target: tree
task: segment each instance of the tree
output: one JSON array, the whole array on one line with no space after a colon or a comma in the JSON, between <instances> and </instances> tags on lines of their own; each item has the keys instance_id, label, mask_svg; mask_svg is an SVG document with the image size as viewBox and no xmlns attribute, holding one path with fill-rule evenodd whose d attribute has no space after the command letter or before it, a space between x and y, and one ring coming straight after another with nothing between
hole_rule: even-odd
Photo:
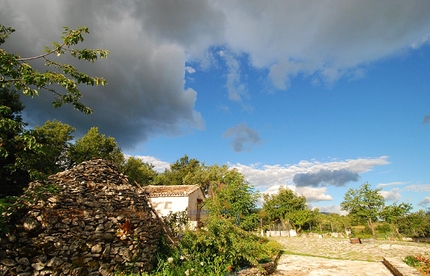
<instances>
[{"instance_id":1,"label":"tree","mask_svg":"<svg viewBox=\"0 0 430 276\"><path fill-rule=\"evenodd\" d=\"M300 232L305 224L312 222L314 220L315 216L314 212L313 212L307 208L305 208L305 209L293 211L294 212L289 213L288 217L289 217L291 224L295 227L297 232Z\"/></svg>"},{"instance_id":2,"label":"tree","mask_svg":"<svg viewBox=\"0 0 430 276\"><path fill-rule=\"evenodd\" d=\"M32 155L39 150L39 145L34 137L25 128L26 124L22 120L21 113L24 108L16 91L10 90L0 86L0 174L1 184L0 197L19 195L26 186L31 178L36 176L35 171L30 166L28 157Z\"/></svg>"},{"instance_id":3,"label":"tree","mask_svg":"<svg viewBox=\"0 0 430 276\"><path fill-rule=\"evenodd\" d=\"M397 235L400 235L399 228L399 223L401 219L407 216L412 209L413 208L412 204L406 203L401 202L403 203L398 204L394 203L391 205L384 207L381 212L381 218L382 218L387 222L391 224L393 229Z\"/></svg>"},{"instance_id":4,"label":"tree","mask_svg":"<svg viewBox=\"0 0 430 276\"><path fill-rule=\"evenodd\" d=\"M70 146L69 153L72 165L76 164L96 158L110 160L120 169L122 168L124 161L124 157L114 138L112 137L106 137L102 134L100 134L97 127L93 127L81 138L76 140L75 144Z\"/></svg>"},{"instance_id":5,"label":"tree","mask_svg":"<svg viewBox=\"0 0 430 276\"><path fill-rule=\"evenodd\" d=\"M170 169L163 172L165 173L160 174L155 181L155 184L164 185L193 185L198 183L193 182L193 176L197 175L198 172L200 172L202 166L197 159L191 159L186 155L182 157L174 163L170 165Z\"/></svg>"},{"instance_id":6,"label":"tree","mask_svg":"<svg viewBox=\"0 0 430 276\"><path fill-rule=\"evenodd\" d=\"M72 135L75 130L72 126L60 122L56 120L50 121L48 120L42 127L37 126L32 132L33 135L41 146L40 150L32 162L34 167L45 176L49 176L65 169L70 166L70 159L67 153L71 145Z\"/></svg>"},{"instance_id":7,"label":"tree","mask_svg":"<svg viewBox=\"0 0 430 276\"><path fill-rule=\"evenodd\" d=\"M154 180L154 185L199 185L205 194L207 195L212 184L222 182L224 176L225 176L229 169L227 165L220 166L216 164L211 166L207 166L203 163L193 158L190 159L186 154L174 163L170 165L170 169L166 169L163 173L158 174Z\"/></svg>"},{"instance_id":8,"label":"tree","mask_svg":"<svg viewBox=\"0 0 430 276\"><path fill-rule=\"evenodd\" d=\"M423 210L419 210L419 211L408 214L399 221L399 232L412 236L418 237L423 236L430 237L430 215Z\"/></svg>"},{"instance_id":9,"label":"tree","mask_svg":"<svg viewBox=\"0 0 430 276\"><path fill-rule=\"evenodd\" d=\"M124 165L123 169L123 173L127 175L129 180L131 184L137 183L143 186L152 184L153 180L157 176L157 172L154 170L154 166L151 164L143 162L140 158L129 157Z\"/></svg>"},{"instance_id":10,"label":"tree","mask_svg":"<svg viewBox=\"0 0 430 276\"><path fill-rule=\"evenodd\" d=\"M224 176L222 182L212 184L209 194L209 197L206 201L205 206L209 212L210 216L221 217L225 218L235 223L245 230L252 230L256 228L258 224L258 217L256 211L256 205L259 195L249 183L245 181L244 176L235 169L230 169Z\"/></svg>"},{"instance_id":11,"label":"tree","mask_svg":"<svg viewBox=\"0 0 430 276\"><path fill-rule=\"evenodd\" d=\"M107 57L109 51L100 49L77 49L74 46L84 41L83 34L89 33L88 27L79 27L75 30L64 27L64 29L61 43L57 42L52 43L52 47L45 47L44 53L31 57L24 58L16 54L9 53L3 49L0 49L0 81L1 87L18 91L22 91L24 95L32 96L39 95L39 90L44 90L53 93L56 97L53 103L54 107L59 107L63 104L72 104L74 108L87 114L92 113L92 110L81 103L82 94L79 89L80 84L90 85L92 86L106 83L105 79L101 77L92 77L84 73L79 71L73 66L69 64L64 64L58 60L58 57L67 54L74 58L94 62L98 59ZM13 28L0 25L0 45L4 43L15 30ZM32 67L31 62L35 62L41 59L49 69L43 72ZM63 93L56 91L58 86L66 91Z\"/></svg>"},{"instance_id":12,"label":"tree","mask_svg":"<svg viewBox=\"0 0 430 276\"><path fill-rule=\"evenodd\" d=\"M372 190L369 183L365 183L357 189L350 188L347 192L344 197L344 201L340 205L342 210L348 211L350 215L356 218L362 219L366 220L368 225L371 230L374 237L376 240L376 233L374 227L374 222L377 220L380 213L385 204L384 199L379 193L380 189Z\"/></svg>"},{"instance_id":13,"label":"tree","mask_svg":"<svg viewBox=\"0 0 430 276\"><path fill-rule=\"evenodd\" d=\"M280 221L284 226L284 228L287 224L289 228L290 223L293 223L294 228L299 227L300 230L304 223L308 222L309 215L305 197L296 195L291 189L285 188L281 186L279 189L277 194L265 194L264 196L263 209L266 214L269 220L273 222ZM296 216L295 212L298 212Z\"/></svg>"},{"instance_id":14,"label":"tree","mask_svg":"<svg viewBox=\"0 0 430 276\"><path fill-rule=\"evenodd\" d=\"M38 95L40 90L48 91L56 96L53 102L54 107L58 107L64 104L72 104L75 109L88 114L93 111L80 102L82 95L79 89L79 84L92 85L103 85L107 82L101 77L92 77L78 70L69 64L65 64L59 61L58 57L67 54L77 59L93 62L100 58L106 58L109 51L98 49L75 49L76 45L84 41L83 34L89 33L88 27L79 27L76 31L64 27L62 43L54 42L51 47L45 47L45 52L39 55L24 58L14 53L10 53L0 47L0 172L1 186L0 197L20 194L28 184L30 180L43 176L35 164L35 156L42 154L40 145L30 131L25 128L27 124L22 121L21 113L24 108L17 92L21 92L25 95L32 96ZM0 25L0 45L4 44L11 34L15 31L13 28ZM43 61L48 70L44 71L35 68L30 64L34 64ZM64 92L56 91L64 88Z\"/></svg>"}]
</instances>

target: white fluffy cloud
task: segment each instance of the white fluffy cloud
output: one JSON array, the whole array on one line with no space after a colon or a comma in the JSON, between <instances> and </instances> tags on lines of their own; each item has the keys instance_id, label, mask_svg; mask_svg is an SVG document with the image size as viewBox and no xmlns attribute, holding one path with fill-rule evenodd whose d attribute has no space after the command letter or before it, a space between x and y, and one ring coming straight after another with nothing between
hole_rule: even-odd
<instances>
[{"instance_id":1,"label":"white fluffy cloud","mask_svg":"<svg viewBox=\"0 0 430 276\"><path fill-rule=\"evenodd\" d=\"M413 185L409 185L404 188L405 191L422 192L430 192L430 184L415 184Z\"/></svg>"},{"instance_id":2,"label":"white fluffy cloud","mask_svg":"<svg viewBox=\"0 0 430 276\"><path fill-rule=\"evenodd\" d=\"M397 181L399 182L382 183L378 184L377 187L378 188L387 187L391 186L404 185L408 183L406 182L401 182Z\"/></svg>"},{"instance_id":3,"label":"white fluffy cloud","mask_svg":"<svg viewBox=\"0 0 430 276\"><path fill-rule=\"evenodd\" d=\"M236 168L240 172L244 174L249 182L256 187L261 188L267 187L274 185L290 185L294 186L293 180L295 175L307 173L316 173L322 170L336 171L343 170L347 170L358 174L370 171L375 167L389 164L387 155L376 158L368 158L350 159L341 161L321 162L315 160L311 161L301 161L297 164L289 165L265 165L261 166L258 164L250 165L234 164L230 164L230 166Z\"/></svg>"},{"instance_id":4,"label":"white fluffy cloud","mask_svg":"<svg viewBox=\"0 0 430 276\"><path fill-rule=\"evenodd\" d=\"M296 194L301 196L305 196L307 200L307 203L323 201L331 201L333 200L332 196L326 194L326 188L321 188L303 187L299 187L288 185L273 185L262 194L276 194L278 191L280 187L282 187L287 188L291 190Z\"/></svg>"},{"instance_id":5,"label":"white fluffy cloud","mask_svg":"<svg viewBox=\"0 0 430 276\"><path fill-rule=\"evenodd\" d=\"M422 201L421 200L418 204L418 206L425 207L429 207L430 205L430 196L425 197Z\"/></svg>"},{"instance_id":6,"label":"white fluffy cloud","mask_svg":"<svg viewBox=\"0 0 430 276\"><path fill-rule=\"evenodd\" d=\"M401 196L399 188L394 188L388 191L380 191L379 194L383 196L386 201L391 201L395 202L401 199L402 196Z\"/></svg>"}]
</instances>

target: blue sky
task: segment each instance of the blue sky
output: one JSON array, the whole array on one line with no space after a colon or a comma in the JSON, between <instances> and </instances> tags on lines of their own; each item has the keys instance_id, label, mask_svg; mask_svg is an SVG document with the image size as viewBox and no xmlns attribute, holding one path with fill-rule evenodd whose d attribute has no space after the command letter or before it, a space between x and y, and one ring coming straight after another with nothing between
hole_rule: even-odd
<instances>
[{"instance_id":1,"label":"blue sky","mask_svg":"<svg viewBox=\"0 0 430 276\"><path fill-rule=\"evenodd\" d=\"M52 109L50 95L32 99L24 99L26 106L24 117L33 126L55 118L77 128L76 136L82 135L92 126L99 126L99 131L115 138L125 153L153 163L159 171L186 154L208 165L225 164L238 169L261 192L275 193L282 184L307 197L309 206L339 213L339 205L346 191L369 181L373 188L381 188L387 203L402 202L413 203L415 210L430 207L430 1L342 1L338 0L312 1L171 1L167 0L130 2L108 1L55 1L5 0L0 5L1 24L11 26L17 30L5 46L25 56L36 54L61 35L61 26L89 26L90 32L84 47L109 49L111 56L94 64L76 64L85 72L106 77L108 85L101 88L82 88L85 103L94 109L94 114L88 116L80 114L68 107Z\"/></svg>"}]
</instances>

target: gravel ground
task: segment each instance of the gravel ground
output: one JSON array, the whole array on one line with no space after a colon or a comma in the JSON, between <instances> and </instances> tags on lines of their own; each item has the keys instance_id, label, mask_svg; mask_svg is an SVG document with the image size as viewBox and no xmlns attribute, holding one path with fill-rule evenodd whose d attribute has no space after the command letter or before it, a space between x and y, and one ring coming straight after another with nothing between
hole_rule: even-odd
<instances>
[{"instance_id":1,"label":"gravel ground","mask_svg":"<svg viewBox=\"0 0 430 276\"><path fill-rule=\"evenodd\" d=\"M295 275L299 276L312 275L326 276L331 275L365 275L379 276L392 275L382 262L383 257L403 258L408 255L423 254L430 254L430 244L407 242L392 242L385 240L378 240L372 243L358 244L351 244L347 238L317 238L287 237L276 237L275 239L282 245L285 252L279 260L277 269L273 275Z\"/></svg>"}]
</instances>

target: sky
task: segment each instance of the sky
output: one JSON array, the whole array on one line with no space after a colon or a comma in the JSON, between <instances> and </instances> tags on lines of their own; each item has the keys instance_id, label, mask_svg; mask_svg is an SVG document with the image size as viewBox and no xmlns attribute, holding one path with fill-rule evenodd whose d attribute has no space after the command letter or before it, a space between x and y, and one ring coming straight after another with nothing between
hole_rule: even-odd
<instances>
[{"instance_id":1,"label":"sky","mask_svg":"<svg viewBox=\"0 0 430 276\"><path fill-rule=\"evenodd\" d=\"M96 0L0 0L0 24L13 27L16 31L2 47L24 57L40 54L47 45L60 40L62 27L88 26L90 31L81 47L106 49L110 51L108 58L92 63L69 61L90 75L106 77L108 84L102 87L81 87L84 103L93 109L93 115L83 115L68 105L55 110L51 105L53 96L44 91L36 98L22 98L26 107L23 114L30 126L41 125L46 121L56 119L76 128L75 136L80 137L95 125L101 133L115 138L124 153L152 163L160 172L185 155L198 160L206 165L225 164L240 171L249 183L262 193L276 193L280 186L285 186L306 197L309 206L328 212L340 212L340 204L346 191L368 182L375 189L380 188L387 204L404 202L413 204L414 210L430 207L430 2L426 0L332 0L310 1L275 0L271 1L159 0L132 1Z\"/></svg>"}]
</instances>

